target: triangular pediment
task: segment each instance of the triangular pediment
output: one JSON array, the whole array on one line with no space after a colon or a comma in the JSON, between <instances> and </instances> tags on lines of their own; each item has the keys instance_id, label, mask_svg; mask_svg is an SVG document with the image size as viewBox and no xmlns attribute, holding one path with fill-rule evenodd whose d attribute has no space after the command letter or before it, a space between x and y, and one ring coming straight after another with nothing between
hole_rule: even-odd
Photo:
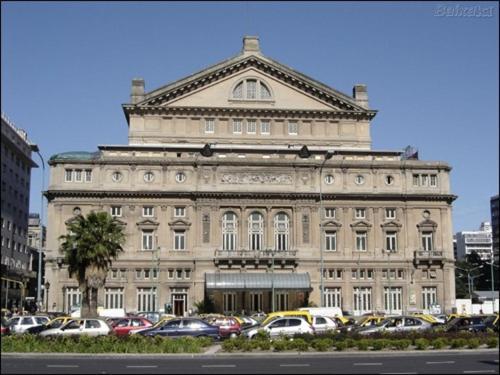
<instances>
[{"instance_id":1,"label":"triangular pediment","mask_svg":"<svg viewBox=\"0 0 500 375\"><path fill-rule=\"evenodd\" d=\"M356 222L351 224L351 227L354 228L369 228L373 225L368 222L363 220L359 220L361 221L356 221Z\"/></svg>"},{"instance_id":2,"label":"triangular pediment","mask_svg":"<svg viewBox=\"0 0 500 375\"><path fill-rule=\"evenodd\" d=\"M137 226L144 227L155 227L159 225L159 223L153 220L149 219L147 219L137 222Z\"/></svg>"},{"instance_id":3,"label":"triangular pediment","mask_svg":"<svg viewBox=\"0 0 500 375\"><path fill-rule=\"evenodd\" d=\"M188 222L182 219L178 219L174 221L169 223L168 225L172 227L185 228L191 226L191 223Z\"/></svg>"},{"instance_id":4,"label":"triangular pediment","mask_svg":"<svg viewBox=\"0 0 500 375\"><path fill-rule=\"evenodd\" d=\"M273 95L272 103L268 101L270 108L274 108L348 111L352 112L365 113L372 118L376 113L363 107L353 98L329 87L286 66L260 54L241 54L233 58L227 60L180 80L145 94L140 101L133 105L124 105L125 111L132 107L167 106L194 107L225 107L229 105L236 108L257 106L266 108L266 102L258 101L250 102L229 102L231 89L238 81L247 77L253 77L264 80L271 88Z\"/></svg>"},{"instance_id":5,"label":"triangular pediment","mask_svg":"<svg viewBox=\"0 0 500 375\"><path fill-rule=\"evenodd\" d=\"M381 224L381 228L382 227L386 229L398 229L402 227L402 224L401 224L396 221L391 221Z\"/></svg>"},{"instance_id":6,"label":"triangular pediment","mask_svg":"<svg viewBox=\"0 0 500 375\"><path fill-rule=\"evenodd\" d=\"M328 228L332 229L333 228L339 228L343 225L339 222L334 220L329 220L323 224L323 227L328 229Z\"/></svg>"}]
</instances>

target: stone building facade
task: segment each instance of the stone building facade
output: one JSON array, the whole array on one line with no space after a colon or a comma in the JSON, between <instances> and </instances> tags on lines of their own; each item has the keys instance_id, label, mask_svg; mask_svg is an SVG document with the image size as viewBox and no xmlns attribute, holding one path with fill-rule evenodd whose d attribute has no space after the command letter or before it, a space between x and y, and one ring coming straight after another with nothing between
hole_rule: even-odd
<instances>
[{"instance_id":1,"label":"stone building facade","mask_svg":"<svg viewBox=\"0 0 500 375\"><path fill-rule=\"evenodd\" d=\"M127 237L124 254L114 262L99 302L107 308L122 307L129 311L170 309L178 315L186 314L208 295L220 312L246 312L291 309L314 303L320 306L321 284L324 288L324 304L359 314L370 311L406 312L440 307L449 312L455 301L451 208L454 197L450 192L449 178L450 166L443 162L425 162L396 151L371 150L370 122L377 113L369 108L366 85L355 85L352 96L345 95L284 65L262 55L257 37L245 37L241 54L147 94L143 79L132 80L131 103L123 105L129 132L129 145L101 145L95 153L70 153L55 155L50 159L51 175L47 197L49 201L46 277L50 280L49 303L64 311L80 301L76 281L69 279L59 251L58 237L66 232L66 223L76 215L96 210L108 211L123 223Z\"/></svg>"}]
</instances>

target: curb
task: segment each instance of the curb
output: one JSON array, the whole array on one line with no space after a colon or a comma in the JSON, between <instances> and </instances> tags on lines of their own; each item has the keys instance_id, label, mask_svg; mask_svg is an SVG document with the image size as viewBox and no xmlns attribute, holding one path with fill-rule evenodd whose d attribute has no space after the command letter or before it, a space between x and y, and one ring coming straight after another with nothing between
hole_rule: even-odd
<instances>
[{"instance_id":1,"label":"curb","mask_svg":"<svg viewBox=\"0 0 500 375\"><path fill-rule=\"evenodd\" d=\"M432 350L384 351L366 351L338 352L334 351L330 352L288 352L284 353L268 352L236 353L218 353L219 348L216 344L203 353L181 354L167 353L163 354L153 353L155 354L137 353L5 353L1 353L1 357L27 357L31 358L42 357L56 357L60 356L69 357L108 357L112 358L129 357L157 358L159 357L182 358L226 357L262 357L263 354L279 357L309 357L307 356L318 357L324 356L333 357L350 357L360 355L368 357L393 356L416 356L433 354L444 355L466 355L499 353L498 348L488 349L478 349L474 350L468 349L456 349Z\"/></svg>"}]
</instances>

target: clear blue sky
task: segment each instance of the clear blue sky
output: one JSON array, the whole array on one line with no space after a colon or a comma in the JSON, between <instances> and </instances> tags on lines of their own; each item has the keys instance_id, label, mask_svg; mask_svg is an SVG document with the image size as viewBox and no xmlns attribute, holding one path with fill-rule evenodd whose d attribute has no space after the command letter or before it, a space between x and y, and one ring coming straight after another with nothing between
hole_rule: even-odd
<instances>
[{"instance_id":1,"label":"clear blue sky","mask_svg":"<svg viewBox=\"0 0 500 375\"><path fill-rule=\"evenodd\" d=\"M494 2L378 3L218 2L154 3L15 2L1 1L1 102L2 110L38 144L46 160L55 153L77 150L95 151L98 144L127 144L127 125L120 104L128 102L132 77L144 77L147 92L239 53L243 35L259 35L263 53L349 95L355 83L367 83L371 106L380 111L372 123L373 149L401 149L410 143L418 148L421 159L447 161L452 167L452 192L458 196L453 209L454 231L477 228L482 220L490 220L489 198L499 192L499 116L498 5ZM477 6L493 17L438 17L439 7L444 5L451 8ZM39 169L32 172L31 212L39 212L41 176Z\"/></svg>"}]
</instances>

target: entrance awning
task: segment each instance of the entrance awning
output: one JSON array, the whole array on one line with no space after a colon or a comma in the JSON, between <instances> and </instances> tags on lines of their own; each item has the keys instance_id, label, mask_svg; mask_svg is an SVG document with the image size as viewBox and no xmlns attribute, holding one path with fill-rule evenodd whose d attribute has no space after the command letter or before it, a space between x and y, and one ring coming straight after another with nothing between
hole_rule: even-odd
<instances>
[{"instance_id":1,"label":"entrance awning","mask_svg":"<svg viewBox=\"0 0 500 375\"><path fill-rule=\"evenodd\" d=\"M309 273L290 273L286 274L258 273L205 273L206 290L231 290L235 291L252 290L271 290L274 284L274 289L289 290L302 290L307 291L311 290Z\"/></svg>"}]
</instances>

